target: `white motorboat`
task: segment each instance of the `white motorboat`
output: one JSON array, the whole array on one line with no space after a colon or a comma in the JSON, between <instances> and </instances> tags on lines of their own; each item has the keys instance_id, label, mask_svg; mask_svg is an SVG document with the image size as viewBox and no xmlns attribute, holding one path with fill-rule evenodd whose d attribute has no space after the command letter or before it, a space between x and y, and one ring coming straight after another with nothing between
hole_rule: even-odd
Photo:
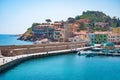
<instances>
[{"instance_id":1,"label":"white motorboat","mask_svg":"<svg viewBox=\"0 0 120 80\"><path fill-rule=\"evenodd\" d=\"M92 50L84 51L78 51L77 54L80 55L86 55L91 54L95 54L100 53L98 54L102 53L103 48L93 48Z\"/></svg>"},{"instance_id":2,"label":"white motorboat","mask_svg":"<svg viewBox=\"0 0 120 80\"><path fill-rule=\"evenodd\" d=\"M80 55L91 54L96 52L90 51L78 51L77 54Z\"/></svg>"}]
</instances>

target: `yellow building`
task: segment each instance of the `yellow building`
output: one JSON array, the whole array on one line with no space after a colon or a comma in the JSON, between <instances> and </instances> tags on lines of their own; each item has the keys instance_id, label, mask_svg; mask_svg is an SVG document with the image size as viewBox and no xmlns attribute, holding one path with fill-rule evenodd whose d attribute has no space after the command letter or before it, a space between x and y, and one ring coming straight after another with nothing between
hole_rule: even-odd
<instances>
[{"instance_id":1,"label":"yellow building","mask_svg":"<svg viewBox=\"0 0 120 80\"><path fill-rule=\"evenodd\" d=\"M80 40L83 41L90 41L90 39L88 35L87 31L82 31L78 32L74 32L74 35L79 36Z\"/></svg>"},{"instance_id":2,"label":"yellow building","mask_svg":"<svg viewBox=\"0 0 120 80\"><path fill-rule=\"evenodd\" d=\"M116 28L112 28L112 33L116 34L120 34L120 27Z\"/></svg>"}]
</instances>

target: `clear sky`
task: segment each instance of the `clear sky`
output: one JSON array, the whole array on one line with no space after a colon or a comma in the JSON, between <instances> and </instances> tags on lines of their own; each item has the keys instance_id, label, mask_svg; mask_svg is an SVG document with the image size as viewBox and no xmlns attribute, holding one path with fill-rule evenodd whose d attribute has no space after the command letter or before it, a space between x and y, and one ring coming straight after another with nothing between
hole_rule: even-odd
<instances>
[{"instance_id":1,"label":"clear sky","mask_svg":"<svg viewBox=\"0 0 120 80\"><path fill-rule=\"evenodd\" d=\"M56 21L65 20L69 17L75 17L77 15L81 15L83 11L89 10L100 11L101 11L112 17L115 16L119 17L120 19L120 0L0 0L0 34L21 34L25 32L27 28L31 26L32 24L32 23L36 22L40 23L45 22L45 19L49 18L53 21Z\"/></svg>"}]
</instances>

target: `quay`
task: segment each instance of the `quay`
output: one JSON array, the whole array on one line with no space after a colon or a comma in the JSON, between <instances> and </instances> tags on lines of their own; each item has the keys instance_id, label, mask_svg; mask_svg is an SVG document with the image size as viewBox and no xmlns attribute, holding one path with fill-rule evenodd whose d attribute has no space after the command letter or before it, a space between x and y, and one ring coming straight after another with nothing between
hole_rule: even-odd
<instances>
[{"instance_id":1,"label":"quay","mask_svg":"<svg viewBox=\"0 0 120 80\"><path fill-rule=\"evenodd\" d=\"M82 42L72 43L68 42L70 43L66 42L68 43L63 43L49 44L33 45L20 45L4 46L0 46L0 73L10 68L11 68L16 65L24 61L35 58L42 57L57 55L65 54L74 53L78 53L76 52L90 49L97 47L100 47L101 45L90 46L89 43L90 42ZM120 54L114 53L115 54L107 53L109 54L101 53L87 53L83 55L101 55L105 56L103 55L112 56L120 56Z\"/></svg>"},{"instance_id":2,"label":"quay","mask_svg":"<svg viewBox=\"0 0 120 80\"><path fill-rule=\"evenodd\" d=\"M73 43L69 42L65 42L63 43L46 44L34 45L18 45L4 46L0 46L0 54L7 57L20 55L27 54L35 53L46 52L54 51L63 50L71 49L72 50L77 48L81 48L89 46L89 42L77 42Z\"/></svg>"},{"instance_id":3,"label":"quay","mask_svg":"<svg viewBox=\"0 0 120 80\"><path fill-rule=\"evenodd\" d=\"M33 58L40 57L55 55L62 54L67 54L71 52L74 52L78 50L89 49L95 47L95 46L90 47L88 42L80 42L78 43L63 43L49 44L33 45L23 45L15 46L17 45L9 46L0 46L0 56L1 54L0 59L0 72L2 72L22 62Z\"/></svg>"}]
</instances>

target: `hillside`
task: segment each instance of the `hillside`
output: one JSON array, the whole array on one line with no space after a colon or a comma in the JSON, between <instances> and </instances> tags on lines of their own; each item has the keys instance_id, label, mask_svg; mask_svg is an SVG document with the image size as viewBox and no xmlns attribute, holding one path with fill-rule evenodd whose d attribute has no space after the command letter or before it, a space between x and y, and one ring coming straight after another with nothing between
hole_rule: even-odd
<instances>
[{"instance_id":1,"label":"hillside","mask_svg":"<svg viewBox=\"0 0 120 80\"><path fill-rule=\"evenodd\" d=\"M107 22L107 20L111 20L111 18L102 12L96 11L86 11L88 12L83 12L83 13L80 17L80 18L84 18L89 19L92 23L92 21L95 22Z\"/></svg>"},{"instance_id":2,"label":"hillside","mask_svg":"<svg viewBox=\"0 0 120 80\"><path fill-rule=\"evenodd\" d=\"M89 32L100 31L106 31L110 30L111 27L119 27L120 26L120 22L119 18L114 17L112 18L104 13L99 11L85 11L87 12L83 12L82 15L79 15L74 18L70 17L65 21L63 23L64 26L64 23L73 24L77 22L82 19L86 19L89 20L89 24L88 22L87 25L84 23L79 23L79 30L77 31L84 30L89 30ZM42 24L40 23L33 23L31 27L29 28L28 29L19 39L21 40L36 41L37 36L34 36L32 33L32 27ZM47 23L52 21L49 19L46 20Z\"/></svg>"},{"instance_id":3,"label":"hillside","mask_svg":"<svg viewBox=\"0 0 120 80\"><path fill-rule=\"evenodd\" d=\"M78 16L76 16L75 20L76 18L81 19L89 19L90 21L90 23L101 22L107 22L110 24L108 25L112 27L116 27L120 26L120 22L119 18L114 17L112 18L104 13L103 12L95 11L85 11L87 12L83 12L83 14Z\"/></svg>"}]
</instances>

